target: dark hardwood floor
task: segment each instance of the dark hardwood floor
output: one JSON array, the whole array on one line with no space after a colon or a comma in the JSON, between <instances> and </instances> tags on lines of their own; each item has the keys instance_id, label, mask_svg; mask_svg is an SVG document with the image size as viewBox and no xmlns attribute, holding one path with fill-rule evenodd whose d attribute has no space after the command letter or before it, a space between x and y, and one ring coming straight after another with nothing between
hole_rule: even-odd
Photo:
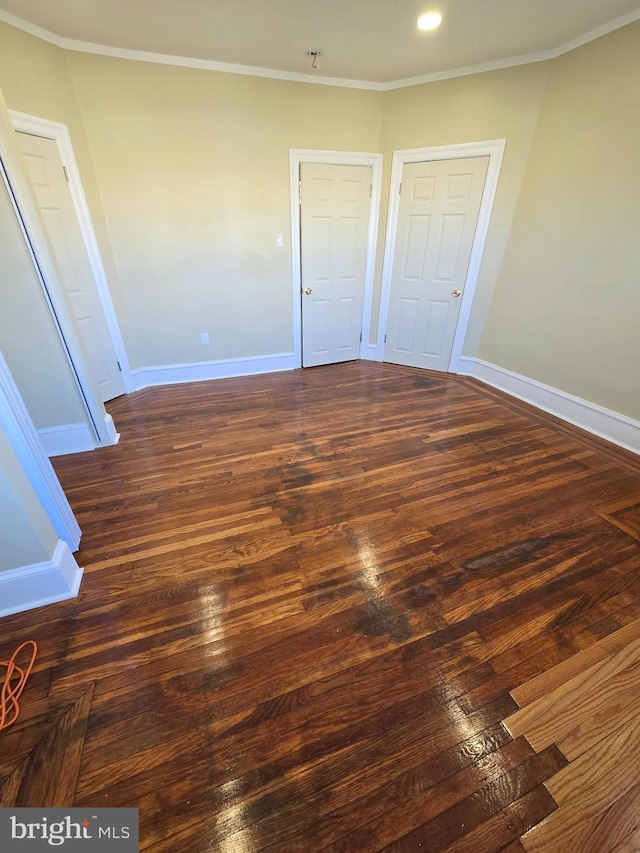
<instances>
[{"instance_id":1,"label":"dark hardwood floor","mask_svg":"<svg viewBox=\"0 0 640 853\"><path fill-rule=\"evenodd\" d=\"M0 660L27 637L37 640L41 653L22 699L21 721L0 735L0 805L139 806L142 850L177 853L272 851L467 851L477 853L524 851L519 839L558 808L545 784L569 763L555 742L536 750L523 735L513 738L501 722L519 710L511 691L640 619L640 468L628 457L464 378L364 361L309 370L145 390L108 404L122 438L118 446L55 460L56 469L84 533L78 561L86 570L79 598L0 621Z\"/></svg>"}]
</instances>

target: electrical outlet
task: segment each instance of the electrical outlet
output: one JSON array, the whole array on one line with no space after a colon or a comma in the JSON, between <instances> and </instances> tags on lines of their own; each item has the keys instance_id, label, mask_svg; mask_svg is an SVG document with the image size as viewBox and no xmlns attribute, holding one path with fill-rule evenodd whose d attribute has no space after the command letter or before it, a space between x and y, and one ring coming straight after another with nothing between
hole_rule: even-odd
<instances>
[{"instance_id":1,"label":"electrical outlet","mask_svg":"<svg viewBox=\"0 0 640 853\"><path fill-rule=\"evenodd\" d=\"M203 332L202 334L201 332L201 343L204 345L208 345L210 342L209 335L207 332Z\"/></svg>"}]
</instances>

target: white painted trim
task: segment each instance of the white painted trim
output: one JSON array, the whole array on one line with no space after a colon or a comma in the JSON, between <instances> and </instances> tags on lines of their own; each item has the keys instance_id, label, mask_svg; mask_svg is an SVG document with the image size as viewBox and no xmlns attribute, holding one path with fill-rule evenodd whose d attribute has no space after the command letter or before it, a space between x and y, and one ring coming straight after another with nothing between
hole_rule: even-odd
<instances>
[{"instance_id":1,"label":"white painted trim","mask_svg":"<svg viewBox=\"0 0 640 853\"><path fill-rule=\"evenodd\" d=\"M47 456L51 457L95 450L95 445L90 430L85 422L63 425L47 428L37 429L38 437Z\"/></svg>"},{"instance_id":2,"label":"white painted trim","mask_svg":"<svg viewBox=\"0 0 640 853\"><path fill-rule=\"evenodd\" d=\"M78 593L84 570L79 567L66 542L59 540L51 560L44 562L6 571L0 573L0 617L6 616L76 597Z\"/></svg>"},{"instance_id":3,"label":"white painted trim","mask_svg":"<svg viewBox=\"0 0 640 853\"><path fill-rule=\"evenodd\" d=\"M70 178L69 189L89 260L96 288L117 359L120 364L123 382L127 394L134 389L129 362L108 283L80 174L74 152L69 131L66 125L12 110L9 110L14 130L49 139L55 142L63 164L67 169Z\"/></svg>"},{"instance_id":4,"label":"white painted trim","mask_svg":"<svg viewBox=\"0 0 640 853\"><path fill-rule=\"evenodd\" d=\"M385 85L377 82L341 78L327 77L248 65L229 63L218 61L115 47L63 37L12 14L0 9L0 20L23 31L63 49L123 59L242 75L332 86L375 90L382 91Z\"/></svg>"},{"instance_id":5,"label":"white painted trim","mask_svg":"<svg viewBox=\"0 0 640 853\"><path fill-rule=\"evenodd\" d=\"M0 9L0 20L23 31L63 49L123 59L266 78L321 85L383 91L401 88L553 59L636 21L640 18L640 8L554 48L462 67L440 71L384 83L373 81L329 77L187 57L120 48L63 37L12 14Z\"/></svg>"},{"instance_id":6,"label":"white painted trim","mask_svg":"<svg viewBox=\"0 0 640 853\"><path fill-rule=\"evenodd\" d=\"M361 350L361 359L373 361L377 361L377 345L369 343L363 343Z\"/></svg>"},{"instance_id":7,"label":"white painted trim","mask_svg":"<svg viewBox=\"0 0 640 853\"><path fill-rule=\"evenodd\" d=\"M449 372L457 372L468 327L479 273L507 140L501 139L469 143L395 151L393 157L388 216L382 277L376 360L384 361L384 340L387 333L388 317L400 198L400 187L404 164L426 161L488 156L489 162L467 274L448 368Z\"/></svg>"},{"instance_id":8,"label":"white painted trim","mask_svg":"<svg viewBox=\"0 0 640 853\"><path fill-rule=\"evenodd\" d=\"M458 371L467 331L471 317L475 294L498 185L507 140L497 140L480 144L476 147L489 155L489 161L469 264L449 364L449 371L454 373Z\"/></svg>"},{"instance_id":9,"label":"white painted trim","mask_svg":"<svg viewBox=\"0 0 640 853\"><path fill-rule=\"evenodd\" d=\"M547 61L560 55L563 51L549 50L495 60L474 65L440 71L384 83L384 91L388 91L452 79L524 65Z\"/></svg>"},{"instance_id":10,"label":"white painted trim","mask_svg":"<svg viewBox=\"0 0 640 853\"><path fill-rule=\"evenodd\" d=\"M294 369L294 353L282 353L258 357L247 357L204 362L144 367L132 370L136 391L147 387L243 376L285 371Z\"/></svg>"},{"instance_id":11,"label":"white painted trim","mask_svg":"<svg viewBox=\"0 0 640 853\"><path fill-rule=\"evenodd\" d=\"M302 366L302 318L301 267L299 183L300 168L303 163L358 166L370 166L372 171L372 191L370 200L363 302L361 359L369 338L373 305L374 279L382 179L382 155L374 153L297 149L290 149L290 189L293 321L294 355L296 369Z\"/></svg>"},{"instance_id":12,"label":"white painted trim","mask_svg":"<svg viewBox=\"0 0 640 853\"><path fill-rule=\"evenodd\" d=\"M109 440L107 444L112 445L118 444L120 439L120 433L117 432L112 416L108 413L106 413L104 418L105 432Z\"/></svg>"},{"instance_id":13,"label":"white painted trim","mask_svg":"<svg viewBox=\"0 0 640 853\"><path fill-rule=\"evenodd\" d=\"M524 401L540 409L629 451L640 455L640 422L619 413L507 369L480 359L462 356L459 373L473 377L512 396Z\"/></svg>"},{"instance_id":14,"label":"white painted trim","mask_svg":"<svg viewBox=\"0 0 640 853\"><path fill-rule=\"evenodd\" d=\"M81 536L81 531L55 472L41 445L35 428L1 351L0 353L0 426L4 431L20 462L57 535L69 545L74 552L78 549Z\"/></svg>"}]
</instances>

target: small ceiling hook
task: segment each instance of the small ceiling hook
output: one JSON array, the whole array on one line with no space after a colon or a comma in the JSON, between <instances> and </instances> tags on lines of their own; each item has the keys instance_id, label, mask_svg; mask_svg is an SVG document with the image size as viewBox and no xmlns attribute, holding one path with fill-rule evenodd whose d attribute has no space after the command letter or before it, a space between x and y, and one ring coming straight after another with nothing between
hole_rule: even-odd
<instances>
[{"instance_id":1,"label":"small ceiling hook","mask_svg":"<svg viewBox=\"0 0 640 853\"><path fill-rule=\"evenodd\" d=\"M305 51L305 56L312 58L312 68L317 70L318 64L318 58L323 55L323 50L319 49L313 49L311 50Z\"/></svg>"}]
</instances>

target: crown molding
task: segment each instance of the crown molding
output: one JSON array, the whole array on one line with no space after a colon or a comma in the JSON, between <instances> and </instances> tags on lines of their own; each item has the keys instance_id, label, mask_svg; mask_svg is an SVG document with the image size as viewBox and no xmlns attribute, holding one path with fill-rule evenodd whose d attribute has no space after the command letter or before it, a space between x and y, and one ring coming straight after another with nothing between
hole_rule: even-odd
<instances>
[{"instance_id":1,"label":"crown molding","mask_svg":"<svg viewBox=\"0 0 640 853\"><path fill-rule=\"evenodd\" d=\"M0 21L10 25L65 50L88 53L116 58L226 73L330 86L380 91L386 91L517 66L551 60L623 27L640 20L640 7L634 11L609 22L553 49L433 73L381 83L377 82L306 74L238 64L120 48L66 38L0 9Z\"/></svg>"},{"instance_id":2,"label":"crown molding","mask_svg":"<svg viewBox=\"0 0 640 853\"><path fill-rule=\"evenodd\" d=\"M405 78L383 84L382 90L387 91L466 76L528 64L540 62L555 58L561 54L552 50L496 60L471 66L431 73L410 78Z\"/></svg>"},{"instance_id":3,"label":"crown molding","mask_svg":"<svg viewBox=\"0 0 640 853\"><path fill-rule=\"evenodd\" d=\"M495 70L554 59L625 26L640 20L640 7L634 11L611 21L604 25L550 50L531 53L461 68L448 70L390 82L383 85L383 90L391 90L401 88Z\"/></svg>"},{"instance_id":4,"label":"crown molding","mask_svg":"<svg viewBox=\"0 0 640 853\"><path fill-rule=\"evenodd\" d=\"M46 41L59 47L67 47L71 44L72 40L62 38L52 32L31 23L0 8L0 20L25 32Z\"/></svg>"},{"instance_id":5,"label":"crown molding","mask_svg":"<svg viewBox=\"0 0 640 853\"><path fill-rule=\"evenodd\" d=\"M640 6L637 9L623 16L617 18L564 44L553 51L555 57L562 55L623 27L640 20Z\"/></svg>"},{"instance_id":6,"label":"crown molding","mask_svg":"<svg viewBox=\"0 0 640 853\"><path fill-rule=\"evenodd\" d=\"M316 84L321 85L382 91L387 84L341 78L326 77L259 67L157 53L118 48L73 40L63 39L67 43L61 46L65 49L116 58L226 73L240 75Z\"/></svg>"},{"instance_id":7,"label":"crown molding","mask_svg":"<svg viewBox=\"0 0 640 853\"><path fill-rule=\"evenodd\" d=\"M120 48L66 38L31 23L0 9L0 21L12 26L62 49L116 58L226 73L332 86L383 91L387 84L365 81L312 75L246 65L234 64L202 59Z\"/></svg>"}]
</instances>

